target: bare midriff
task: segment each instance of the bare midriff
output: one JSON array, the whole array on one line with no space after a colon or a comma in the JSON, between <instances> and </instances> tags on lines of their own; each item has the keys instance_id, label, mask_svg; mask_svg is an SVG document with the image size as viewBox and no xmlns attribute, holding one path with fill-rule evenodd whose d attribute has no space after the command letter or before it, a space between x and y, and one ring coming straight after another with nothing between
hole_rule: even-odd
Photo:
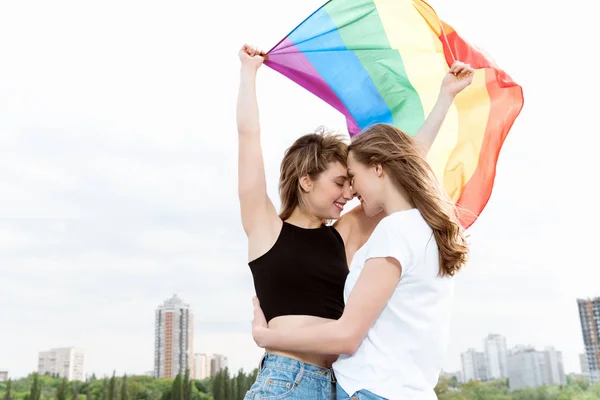
<instances>
[{"instance_id":1,"label":"bare midriff","mask_svg":"<svg viewBox=\"0 0 600 400\"><path fill-rule=\"evenodd\" d=\"M287 329L294 328L299 328L327 323L333 321L330 319L312 316L296 315L288 315L274 318L268 323L269 328L274 329L283 328ZM298 360L310 364L326 368L330 368L333 363L338 357L338 355L312 354L290 351L273 350L268 348L264 350L271 354L283 356Z\"/></svg>"}]
</instances>

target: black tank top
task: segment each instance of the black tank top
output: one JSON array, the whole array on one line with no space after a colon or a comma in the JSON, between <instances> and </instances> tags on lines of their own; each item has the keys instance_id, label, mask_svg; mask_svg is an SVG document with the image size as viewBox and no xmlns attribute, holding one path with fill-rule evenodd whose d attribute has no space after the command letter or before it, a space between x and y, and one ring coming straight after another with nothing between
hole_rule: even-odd
<instances>
[{"instance_id":1,"label":"black tank top","mask_svg":"<svg viewBox=\"0 0 600 400\"><path fill-rule=\"evenodd\" d=\"M349 271L346 258L343 240L334 227L324 225L320 228L307 229L283 222L282 230L275 244L268 252L249 263L253 276L256 293L267 320L284 315L307 315L339 320L344 310L343 292L345 281Z\"/></svg>"}]
</instances>

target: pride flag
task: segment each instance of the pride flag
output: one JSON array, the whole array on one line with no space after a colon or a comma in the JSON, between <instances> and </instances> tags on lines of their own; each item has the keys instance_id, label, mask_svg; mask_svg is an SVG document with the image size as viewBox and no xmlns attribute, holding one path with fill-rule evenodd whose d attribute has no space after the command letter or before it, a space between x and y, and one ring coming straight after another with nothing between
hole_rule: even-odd
<instances>
[{"instance_id":1,"label":"pride flag","mask_svg":"<svg viewBox=\"0 0 600 400\"><path fill-rule=\"evenodd\" d=\"M480 52L461 38L453 28L438 18L432 7L420 0L330 0L298 26L269 52L265 64L308 90L345 115L349 132L352 137L371 124L380 123L392 124L411 136L415 135L436 102L443 77L455 59L469 64L476 70L472 84L457 96L428 155L428 160L447 193L458 206L461 225L466 229L476 220L491 195L499 152L512 125L524 105L522 88Z\"/></svg>"}]
</instances>

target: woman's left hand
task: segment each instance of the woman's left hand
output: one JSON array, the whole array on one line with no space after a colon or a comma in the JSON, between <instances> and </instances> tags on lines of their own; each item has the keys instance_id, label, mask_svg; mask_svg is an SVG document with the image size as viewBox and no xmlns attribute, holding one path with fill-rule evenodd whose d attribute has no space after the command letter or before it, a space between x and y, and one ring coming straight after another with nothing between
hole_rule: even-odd
<instances>
[{"instance_id":1,"label":"woman's left hand","mask_svg":"<svg viewBox=\"0 0 600 400\"><path fill-rule=\"evenodd\" d=\"M252 330L253 338L256 344L261 348L265 348L264 337L268 329L268 325L264 313L261 308L258 298L255 296L253 299L254 317L252 323Z\"/></svg>"},{"instance_id":2,"label":"woman's left hand","mask_svg":"<svg viewBox=\"0 0 600 400\"><path fill-rule=\"evenodd\" d=\"M468 64L457 61L455 61L442 81L441 91L453 98L455 96L472 83L475 70Z\"/></svg>"}]
</instances>

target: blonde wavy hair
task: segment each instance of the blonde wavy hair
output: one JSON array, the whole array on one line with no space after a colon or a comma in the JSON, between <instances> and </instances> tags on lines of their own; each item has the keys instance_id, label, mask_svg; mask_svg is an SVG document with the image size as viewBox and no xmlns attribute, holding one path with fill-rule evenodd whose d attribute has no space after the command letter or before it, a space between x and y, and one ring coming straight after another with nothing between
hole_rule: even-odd
<instances>
[{"instance_id":1,"label":"blonde wavy hair","mask_svg":"<svg viewBox=\"0 0 600 400\"><path fill-rule=\"evenodd\" d=\"M421 155L418 146L412 138L397 128L386 124L378 124L370 127L365 130L353 140L348 149L357 161L368 166L381 164L394 183L405 190L432 230L439 250L439 257L440 265L439 276L453 276L467 262L468 247L464 233L458 221L456 209L453 203L441 187L428 163Z\"/></svg>"}]
</instances>

